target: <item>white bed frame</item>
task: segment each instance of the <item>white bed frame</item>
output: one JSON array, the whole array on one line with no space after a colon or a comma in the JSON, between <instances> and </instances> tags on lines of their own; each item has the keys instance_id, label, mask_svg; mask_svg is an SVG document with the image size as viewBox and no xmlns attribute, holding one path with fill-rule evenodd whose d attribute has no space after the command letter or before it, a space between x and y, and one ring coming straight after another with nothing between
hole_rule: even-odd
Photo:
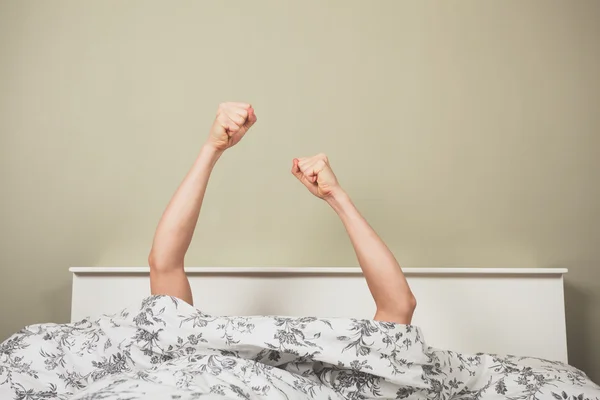
<instances>
[{"instance_id":1,"label":"white bed frame","mask_svg":"<svg viewBox=\"0 0 600 400\"><path fill-rule=\"evenodd\" d=\"M567 349L563 281L565 269L407 268L404 272L419 302L413 323L422 327L427 342L435 347L470 353L480 352L525 355L567 362ZM314 267L292 268L206 268L187 268L196 306L209 314L220 315L259 315L318 316L372 318L374 314L374 304L359 268L326 268ZM137 304L141 298L149 295L149 268L97 268L70 268L73 274L72 321L86 317L115 312L129 305Z\"/></svg>"}]
</instances>

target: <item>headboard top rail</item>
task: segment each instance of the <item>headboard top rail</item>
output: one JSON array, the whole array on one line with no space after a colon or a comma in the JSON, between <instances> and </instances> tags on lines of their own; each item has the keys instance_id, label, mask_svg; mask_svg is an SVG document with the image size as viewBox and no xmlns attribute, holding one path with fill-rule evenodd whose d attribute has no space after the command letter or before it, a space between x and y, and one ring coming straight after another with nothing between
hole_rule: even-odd
<instances>
[{"instance_id":1,"label":"headboard top rail","mask_svg":"<svg viewBox=\"0 0 600 400\"><path fill-rule=\"evenodd\" d=\"M301 274L361 274L360 267L187 267L186 272L190 274ZM465 268L443 267L424 267L420 268L403 268L405 275L461 275L563 275L567 273L569 269L561 268ZM76 275L93 274L145 274L149 273L149 267L72 267L68 270Z\"/></svg>"}]
</instances>

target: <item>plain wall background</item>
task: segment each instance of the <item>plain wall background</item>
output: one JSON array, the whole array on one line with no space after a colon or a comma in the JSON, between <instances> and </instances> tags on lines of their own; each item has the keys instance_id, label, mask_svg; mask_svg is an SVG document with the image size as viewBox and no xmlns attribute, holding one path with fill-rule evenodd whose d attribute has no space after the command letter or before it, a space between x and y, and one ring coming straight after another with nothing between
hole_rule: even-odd
<instances>
[{"instance_id":1,"label":"plain wall background","mask_svg":"<svg viewBox=\"0 0 600 400\"><path fill-rule=\"evenodd\" d=\"M197 266L356 266L354 255L336 216L290 176L291 158L326 152L342 184L405 266L566 267L568 331L571 362L600 381L600 157L600 2L518 1L489 2L309 1L296 2L6 1L0 1L0 280L0 341L27 323L69 320L70 266L145 266L154 228L169 198L192 163L212 121L218 103L227 99L252 102L260 120L244 141L222 158L214 173L187 264Z\"/></svg>"}]
</instances>

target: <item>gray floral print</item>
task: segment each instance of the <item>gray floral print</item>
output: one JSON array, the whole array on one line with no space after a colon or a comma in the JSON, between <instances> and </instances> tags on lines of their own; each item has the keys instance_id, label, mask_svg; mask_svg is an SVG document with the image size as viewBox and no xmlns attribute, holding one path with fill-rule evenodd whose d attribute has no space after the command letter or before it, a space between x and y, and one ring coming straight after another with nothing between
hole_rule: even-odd
<instances>
[{"instance_id":1,"label":"gray floral print","mask_svg":"<svg viewBox=\"0 0 600 400\"><path fill-rule=\"evenodd\" d=\"M490 399L525 400L546 399L569 400L600 400L600 389L583 372L563 363L534 358L480 354L470 355L428 347L420 329L414 326L348 318L280 317L265 316L243 317L219 317L205 314L182 301L168 296L151 296L117 314L65 324L39 324L26 327L0 344L0 399L35 400L55 399L64 400L207 399L322 399L326 400L401 399L469 400Z\"/></svg>"}]
</instances>

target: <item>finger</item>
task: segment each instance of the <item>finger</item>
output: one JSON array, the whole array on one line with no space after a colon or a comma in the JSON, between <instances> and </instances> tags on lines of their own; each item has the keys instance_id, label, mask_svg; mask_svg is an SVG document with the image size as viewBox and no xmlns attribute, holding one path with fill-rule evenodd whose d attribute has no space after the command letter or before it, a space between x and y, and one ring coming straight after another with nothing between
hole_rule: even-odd
<instances>
[{"instance_id":1,"label":"finger","mask_svg":"<svg viewBox=\"0 0 600 400\"><path fill-rule=\"evenodd\" d=\"M313 168L314 177L315 183L317 183L319 178L326 167L326 161L323 159L319 159L312 168Z\"/></svg>"},{"instance_id":2,"label":"finger","mask_svg":"<svg viewBox=\"0 0 600 400\"><path fill-rule=\"evenodd\" d=\"M230 109L230 117L236 121L238 125L242 126L247 130L256 122L257 118L253 108L251 107L247 109L237 107ZM243 122L239 121L238 118L242 118ZM237 118L232 118L234 114Z\"/></svg>"},{"instance_id":3,"label":"finger","mask_svg":"<svg viewBox=\"0 0 600 400\"><path fill-rule=\"evenodd\" d=\"M308 181L313 183L316 182L317 177L313 167L315 163L315 160L311 159L309 159L304 161L305 162L299 164L299 167L303 175Z\"/></svg>"},{"instance_id":4,"label":"finger","mask_svg":"<svg viewBox=\"0 0 600 400\"><path fill-rule=\"evenodd\" d=\"M299 160L296 160L295 167L296 168L295 173L302 181L311 182L309 175L307 175L307 171L311 170L308 166L302 167Z\"/></svg>"},{"instance_id":5,"label":"finger","mask_svg":"<svg viewBox=\"0 0 600 400\"><path fill-rule=\"evenodd\" d=\"M244 123L241 125L247 130L255 123L257 119L253 109L251 107L249 110L245 110L239 109L236 110L237 114L235 115L241 115L244 119Z\"/></svg>"},{"instance_id":6,"label":"finger","mask_svg":"<svg viewBox=\"0 0 600 400\"><path fill-rule=\"evenodd\" d=\"M233 134L239 131L240 130L240 126L233 121L232 119L228 117L225 122L225 127L227 132L231 134Z\"/></svg>"},{"instance_id":7,"label":"finger","mask_svg":"<svg viewBox=\"0 0 600 400\"><path fill-rule=\"evenodd\" d=\"M227 106L232 107L246 109L252 107L251 104L243 102L229 102L225 103Z\"/></svg>"},{"instance_id":8,"label":"finger","mask_svg":"<svg viewBox=\"0 0 600 400\"><path fill-rule=\"evenodd\" d=\"M301 170L304 171L308 166L312 164L313 160L310 156L309 158L300 158L298 163Z\"/></svg>"},{"instance_id":9,"label":"finger","mask_svg":"<svg viewBox=\"0 0 600 400\"><path fill-rule=\"evenodd\" d=\"M244 113L242 114L246 115L249 113L250 109L254 109L251 105L247 104L239 104L235 103L227 106L225 107L229 110L233 112L240 113Z\"/></svg>"},{"instance_id":10,"label":"finger","mask_svg":"<svg viewBox=\"0 0 600 400\"><path fill-rule=\"evenodd\" d=\"M316 183L319 177L320 173L324 170L325 166L325 162L323 159L319 158L315 159L314 163L309 166L309 173L312 182Z\"/></svg>"},{"instance_id":11,"label":"finger","mask_svg":"<svg viewBox=\"0 0 600 400\"><path fill-rule=\"evenodd\" d=\"M246 128L250 128L257 120L257 117L252 107L251 106L248 110L248 114L247 119L245 126Z\"/></svg>"},{"instance_id":12,"label":"finger","mask_svg":"<svg viewBox=\"0 0 600 400\"><path fill-rule=\"evenodd\" d=\"M315 183L308 180L304 174L301 170L299 166L299 160L297 159L293 159L292 173L301 183L312 191L312 188L316 187Z\"/></svg>"},{"instance_id":13,"label":"finger","mask_svg":"<svg viewBox=\"0 0 600 400\"><path fill-rule=\"evenodd\" d=\"M298 161L300 161L296 158L294 158L292 163L292 167L291 171L294 176L300 180L302 176L302 173L298 165Z\"/></svg>"},{"instance_id":14,"label":"finger","mask_svg":"<svg viewBox=\"0 0 600 400\"><path fill-rule=\"evenodd\" d=\"M249 112L249 108L238 107L236 106L232 106L227 109L229 114L236 114L241 116L245 118L247 118Z\"/></svg>"},{"instance_id":15,"label":"finger","mask_svg":"<svg viewBox=\"0 0 600 400\"><path fill-rule=\"evenodd\" d=\"M319 163L322 161L314 157L309 159L302 165L302 167L305 173L314 174L316 170L317 171Z\"/></svg>"},{"instance_id":16,"label":"finger","mask_svg":"<svg viewBox=\"0 0 600 400\"><path fill-rule=\"evenodd\" d=\"M236 125L241 126L243 126L246 122L246 118L242 115L235 113L233 113L228 115L228 118L232 121L236 123Z\"/></svg>"},{"instance_id":17,"label":"finger","mask_svg":"<svg viewBox=\"0 0 600 400\"><path fill-rule=\"evenodd\" d=\"M303 175L309 182L314 183L315 179L313 179L313 168L314 160L310 159L309 159L302 162L304 163L300 162L299 165L300 169Z\"/></svg>"},{"instance_id":18,"label":"finger","mask_svg":"<svg viewBox=\"0 0 600 400\"><path fill-rule=\"evenodd\" d=\"M243 104L241 105L235 105L238 103L225 103L220 105L219 110L220 113L225 115L230 116L233 114L238 114L245 118L247 117L248 111L250 107L249 105L243 106Z\"/></svg>"}]
</instances>

